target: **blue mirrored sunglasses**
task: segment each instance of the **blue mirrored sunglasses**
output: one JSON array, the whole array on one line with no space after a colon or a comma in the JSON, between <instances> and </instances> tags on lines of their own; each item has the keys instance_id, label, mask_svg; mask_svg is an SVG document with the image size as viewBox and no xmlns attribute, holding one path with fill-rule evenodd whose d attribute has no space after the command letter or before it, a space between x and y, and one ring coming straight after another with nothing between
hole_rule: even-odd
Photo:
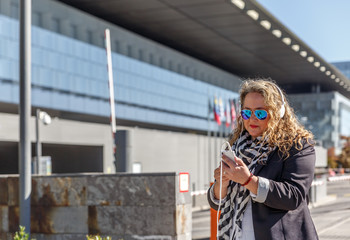
<instances>
[{"instance_id":1,"label":"blue mirrored sunglasses","mask_svg":"<svg viewBox=\"0 0 350 240\"><path fill-rule=\"evenodd\" d=\"M254 113L256 117L260 120L264 120L266 119L268 114L266 110L255 110ZM244 109L241 111L241 115L244 120L248 120L251 116L252 115L252 111L247 109Z\"/></svg>"}]
</instances>

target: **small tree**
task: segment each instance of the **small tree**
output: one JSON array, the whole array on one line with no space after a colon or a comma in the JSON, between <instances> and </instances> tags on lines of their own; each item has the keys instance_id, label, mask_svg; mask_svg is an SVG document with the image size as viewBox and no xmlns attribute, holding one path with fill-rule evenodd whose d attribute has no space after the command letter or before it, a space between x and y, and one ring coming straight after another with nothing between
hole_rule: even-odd
<instances>
[{"instance_id":1,"label":"small tree","mask_svg":"<svg viewBox=\"0 0 350 240\"><path fill-rule=\"evenodd\" d=\"M112 240L112 238L108 236L106 237L102 237L98 235L87 235L87 240Z\"/></svg>"},{"instance_id":2,"label":"small tree","mask_svg":"<svg viewBox=\"0 0 350 240\"><path fill-rule=\"evenodd\" d=\"M25 227L23 226L19 226L20 230L20 231L15 233L14 240L28 240L29 236L30 235L25 232ZM33 238L32 240L34 240Z\"/></svg>"},{"instance_id":3,"label":"small tree","mask_svg":"<svg viewBox=\"0 0 350 240\"><path fill-rule=\"evenodd\" d=\"M341 139L345 141L343 145L342 151L340 155L339 156L339 163L340 163L342 167L346 168L350 168L350 137L345 136L341 136Z\"/></svg>"}]
</instances>

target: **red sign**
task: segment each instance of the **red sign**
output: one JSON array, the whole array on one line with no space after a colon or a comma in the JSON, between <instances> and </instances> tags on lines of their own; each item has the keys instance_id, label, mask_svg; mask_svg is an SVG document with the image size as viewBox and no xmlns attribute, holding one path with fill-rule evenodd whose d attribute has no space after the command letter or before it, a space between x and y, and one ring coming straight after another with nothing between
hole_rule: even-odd
<instances>
[{"instance_id":1,"label":"red sign","mask_svg":"<svg viewBox=\"0 0 350 240\"><path fill-rule=\"evenodd\" d=\"M182 192L188 192L189 190L189 173L185 172L181 172L180 174L179 172L179 191Z\"/></svg>"}]
</instances>

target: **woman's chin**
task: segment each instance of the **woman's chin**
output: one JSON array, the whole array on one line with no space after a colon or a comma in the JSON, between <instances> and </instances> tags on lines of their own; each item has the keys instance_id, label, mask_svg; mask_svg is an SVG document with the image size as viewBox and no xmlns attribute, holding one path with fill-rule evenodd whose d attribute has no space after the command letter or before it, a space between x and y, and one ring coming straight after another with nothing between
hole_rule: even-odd
<instances>
[{"instance_id":1,"label":"woman's chin","mask_svg":"<svg viewBox=\"0 0 350 240\"><path fill-rule=\"evenodd\" d=\"M249 129L249 131L248 131L250 135L254 138L255 138L262 135L262 132L260 130L256 129Z\"/></svg>"}]
</instances>

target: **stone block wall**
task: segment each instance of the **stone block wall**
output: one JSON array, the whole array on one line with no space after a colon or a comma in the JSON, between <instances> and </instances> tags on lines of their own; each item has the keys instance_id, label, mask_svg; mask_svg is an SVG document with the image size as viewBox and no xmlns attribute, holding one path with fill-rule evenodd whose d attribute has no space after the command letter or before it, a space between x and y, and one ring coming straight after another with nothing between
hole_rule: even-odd
<instances>
[{"instance_id":1,"label":"stone block wall","mask_svg":"<svg viewBox=\"0 0 350 240\"><path fill-rule=\"evenodd\" d=\"M113 240L144 239L191 239L192 216L191 209L191 199L190 192L180 193L178 184L179 180L175 173L150 173L148 174L81 174L67 175L33 176L32 181L31 212L31 237L37 240L73 240L86 239L87 234L98 234L102 236L111 236ZM19 222L19 196L18 175L0 176L0 240L12 239L13 233L18 230Z\"/></svg>"}]
</instances>

